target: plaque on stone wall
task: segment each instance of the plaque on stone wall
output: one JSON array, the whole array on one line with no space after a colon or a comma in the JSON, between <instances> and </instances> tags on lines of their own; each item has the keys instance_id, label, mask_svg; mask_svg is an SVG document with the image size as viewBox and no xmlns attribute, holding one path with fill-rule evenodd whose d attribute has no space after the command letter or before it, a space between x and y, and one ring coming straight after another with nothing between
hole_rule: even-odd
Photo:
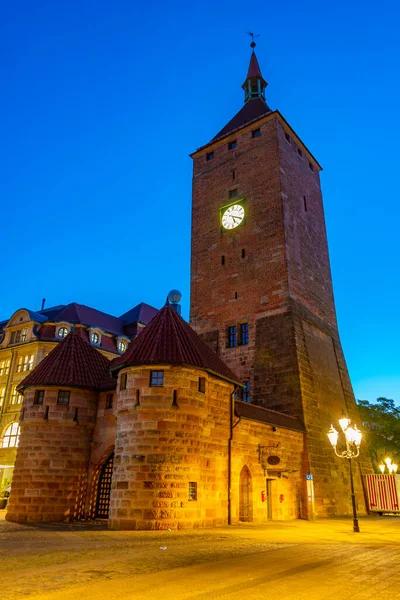
<instances>
[{"instance_id":1,"label":"plaque on stone wall","mask_svg":"<svg viewBox=\"0 0 400 600\"><path fill-rule=\"evenodd\" d=\"M275 455L272 455L267 458L267 463L270 465L278 465L281 461L280 457Z\"/></svg>"}]
</instances>

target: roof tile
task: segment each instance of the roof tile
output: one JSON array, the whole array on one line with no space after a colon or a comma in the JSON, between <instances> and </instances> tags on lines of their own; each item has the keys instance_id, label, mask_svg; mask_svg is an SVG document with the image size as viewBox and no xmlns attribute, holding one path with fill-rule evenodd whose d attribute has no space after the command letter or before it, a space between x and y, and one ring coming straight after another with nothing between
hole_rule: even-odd
<instances>
[{"instance_id":1,"label":"roof tile","mask_svg":"<svg viewBox=\"0 0 400 600\"><path fill-rule=\"evenodd\" d=\"M61 386L76 387L103 391L115 389L116 383L109 373L110 361L97 350L82 338L81 332L72 332L51 351L25 379L19 385L17 389L21 390L33 386Z\"/></svg>"},{"instance_id":2,"label":"roof tile","mask_svg":"<svg viewBox=\"0 0 400 600\"><path fill-rule=\"evenodd\" d=\"M116 372L122 368L130 366L147 364L186 365L197 367L234 383L240 383L239 379L197 334L171 306L166 305L152 320L139 336L132 341L124 355L113 360L111 364L111 371Z\"/></svg>"}]
</instances>

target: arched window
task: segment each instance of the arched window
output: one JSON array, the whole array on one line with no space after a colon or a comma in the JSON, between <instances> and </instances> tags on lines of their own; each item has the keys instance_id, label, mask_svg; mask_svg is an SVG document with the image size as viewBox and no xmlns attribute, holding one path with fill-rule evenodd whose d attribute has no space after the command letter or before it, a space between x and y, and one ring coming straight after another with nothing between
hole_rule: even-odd
<instances>
[{"instance_id":1,"label":"arched window","mask_svg":"<svg viewBox=\"0 0 400 600\"><path fill-rule=\"evenodd\" d=\"M17 422L12 422L7 428L4 434L3 438L1 442L1 447L4 448L13 447L17 447L18 445L20 432L20 428Z\"/></svg>"}]
</instances>

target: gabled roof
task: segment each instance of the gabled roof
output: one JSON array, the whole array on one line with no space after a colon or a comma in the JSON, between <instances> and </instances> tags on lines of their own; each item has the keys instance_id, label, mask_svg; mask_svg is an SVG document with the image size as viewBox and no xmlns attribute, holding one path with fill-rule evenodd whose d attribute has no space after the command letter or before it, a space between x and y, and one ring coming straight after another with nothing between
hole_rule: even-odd
<instances>
[{"instance_id":1,"label":"gabled roof","mask_svg":"<svg viewBox=\"0 0 400 600\"><path fill-rule=\"evenodd\" d=\"M157 314L158 310L155 308L143 302L142 302L119 317L122 320L127 324L138 322L146 324L150 322L153 317Z\"/></svg>"},{"instance_id":2,"label":"gabled roof","mask_svg":"<svg viewBox=\"0 0 400 600\"><path fill-rule=\"evenodd\" d=\"M213 142L245 126L251 122L257 120L271 112L271 110L265 101L261 98L257 98L248 101L241 109L228 123L212 140Z\"/></svg>"},{"instance_id":3,"label":"gabled roof","mask_svg":"<svg viewBox=\"0 0 400 600\"><path fill-rule=\"evenodd\" d=\"M71 332L65 339L56 346L18 386L18 391L33 386L62 386L75 387L103 391L115 389L116 383L109 373L110 361L97 350L82 338L78 332Z\"/></svg>"},{"instance_id":4,"label":"gabled roof","mask_svg":"<svg viewBox=\"0 0 400 600\"><path fill-rule=\"evenodd\" d=\"M240 383L239 379L209 347L171 306L165 305L152 320L139 336L132 341L124 355L113 360L111 364L111 371L115 373L125 367L137 365L177 365L197 367L228 381L235 383Z\"/></svg>"}]
</instances>

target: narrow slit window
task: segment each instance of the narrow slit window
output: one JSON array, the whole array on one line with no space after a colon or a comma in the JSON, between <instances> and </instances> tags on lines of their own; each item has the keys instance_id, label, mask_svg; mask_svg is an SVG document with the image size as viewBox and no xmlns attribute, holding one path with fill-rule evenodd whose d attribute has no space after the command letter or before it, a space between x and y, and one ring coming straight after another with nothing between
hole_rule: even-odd
<instances>
[{"instance_id":1,"label":"narrow slit window","mask_svg":"<svg viewBox=\"0 0 400 600\"><path fill-rule=\"evenodd\" d=\"M287 133L285 133L285 138L288 143L291 144L291 139L289 134Z\"/></svg>"},{"instance_id":2,"label":"narrow slit window","mask_svg":"<svg viewBox=\"0 0 400 600\"><path fill-rule=\"evenodd\" d=\"M188 500L191 501L196 501L197 499L197 482L189 482L188 493Z\"/></svg>"},{"instance_id":3,"label":"narrow slit window","mask_svg":"<svg viewBox=\"0 0 400 600\"><path fill-rule=\"evenodd\" d=\"M121 375L120 382L120 391L125 390L127 386L127 374L125 373Z\"/></svg>"},{"instance_id":4,"label":"narrow slit window","mask_svg":"<svg viewBox=\"0 0 400 600\"><path fill-rule=\"evenodd\" d=\"M236 169L232 169L231 172L232 176L232 180L235 180L236 174Z\"/></svg>"},{"instance_id":5,"label":"narrow slit window","mask_svg":"<svg viewBox=\"0 0 400 600\"><path fill-rule=\"evenodd\" d=\"M242 249L241 255L243 259L244 258L245 258L246 253L245 255L245 249Z\"/></svg>"},{"instance_id":6,"label":"narrow slit window","mask_svg":"<svg viewBox=\"0 0 400 600\"><path fill-rule=\"evenodd\" d=\"M314 171L314 167L312 163L313 162L309 162L309 167L311 171Z\"/></svg>"},{"instance_id":7,"label":"narrow slit window","mask_svg":"<svg viewBox=\"0 0 400 600\"><path fill-rule=\"evenodd\" d=\"M300 158L303 158L303 153L301 149L299 147L297 150L298 152L298 156L299 154Z\"/></svg>"},{"instance_id":8,"label":"narrow slit window","mask_svg":"<svg viewBox=\"0 0 400 600\"><path fill-rule=\"evenodd\" d=\"M204 394L205 393L206 383L205 377L199 377L198 386L198 390L199 392Z\"/></svg>"},{"instance_id":9,"label":"narrow slit window","mask_svg":"<svg viewBox=\"0 0 400 600\"><path fill-rule=\"evenodd\" d=\"M221 257L221 265L225 265L225 257L223 254Z\"/></svg>"},{"instance_id":10,"label":"narrow slit window","mask_svg":"<svg viewBox=\"0 0 400 600\"><path fill-rule=\"evenodd\" d=\"M305 212L307 212L307 199L305 195L303 195L303 203Z\"/></svg>"},{"instance_id":11,"label":"narrow slit window","mask_svg":"<svg viewBox=\"0 0 400 600\"><path fill-rule=\"evenodd\" d=\"M235 299L239 298L238 297L238 293L236 291L235 293Z\"/></svg>"},{"instance_id":12,"label":"narrow slit window","mask_svg":"<svg viewBox=\"0 0 400 600\"><path fill-rule=\"evenodd\" d=\"M107 409L111 409L113 406L113 394L107 394L106 398L106 402L105 407Z\"/></svg>"}]
</instances>

